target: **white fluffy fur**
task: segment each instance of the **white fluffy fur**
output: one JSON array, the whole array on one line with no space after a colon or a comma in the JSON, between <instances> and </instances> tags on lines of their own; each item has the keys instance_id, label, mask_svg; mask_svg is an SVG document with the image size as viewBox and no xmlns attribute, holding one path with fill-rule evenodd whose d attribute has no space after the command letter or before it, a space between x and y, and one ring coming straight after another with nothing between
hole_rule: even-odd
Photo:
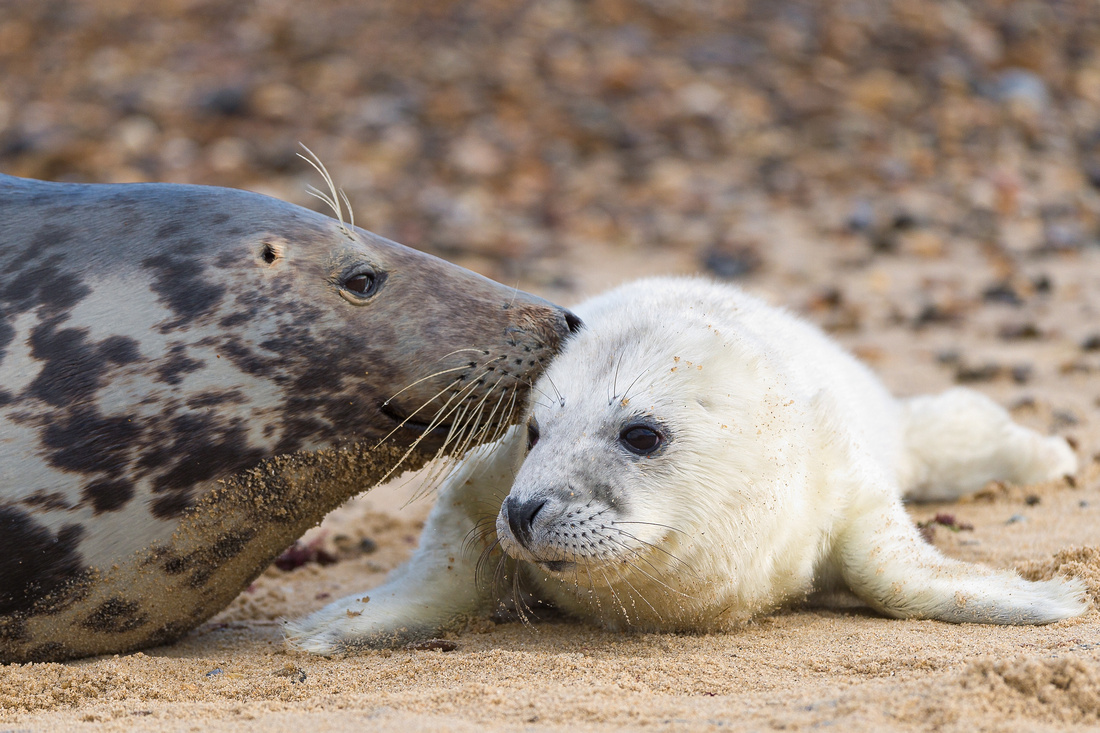
<instances>
[{"instance_id":1,"label":"white fluffy fur","mask_svg":"<svg viewBox=\"0 0 1100 733\"><path fill-rule=\"evenodd\" d=\"M735 288L699 279L666 279L636 281L590 300L575 310L586 323L537 383L529 413L541 436L526 458L527 427L513 428L500 443L474 450L441 490L415 557L380 588L339 601L289 626L291 644L321 654L430 636L466 617L490 611L501 588L474 578L478 557L494 541L521 564L527 590L572 614L614 629L687 630L722 629L812 591L842 585L883 614L958 622L1046 623L1078 615L1086 609L1082 584L1077 580L1025 581L1015 574L950 560L922 540L900 502L904 492L917 499L955 498L994 479L1026 484L1074 473L1078 463L1062 438L1045 437L1015 424L1004 410L977 392L957 388L937 396L896 401L869 371L816 328ZM618 441L622 428L639 420L659 425L667 441L650 456L633 455ZM510 493L513 501L544 500L525 543L513 536L503 501Z\"/></svg>"}]
</instances>

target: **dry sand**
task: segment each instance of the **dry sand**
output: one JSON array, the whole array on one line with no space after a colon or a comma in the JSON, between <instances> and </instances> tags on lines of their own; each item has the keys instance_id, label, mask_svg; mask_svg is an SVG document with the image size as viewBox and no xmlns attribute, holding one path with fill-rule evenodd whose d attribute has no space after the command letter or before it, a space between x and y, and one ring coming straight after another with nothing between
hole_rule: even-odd
<instances>
[{"instance_id":1,"label":"dry sand","mask_svg":"<svg viewBox=\"0 0 1100 733\"><path fill-rule=\"evenodd\" d=\"M1010 407L1020 422L1076 439L1083 468L1074 485L992 486L970 502L910 507L915 522L948 512L974 530L936 529L934 542L952 556L1040 576L1058 569L1085 578L1095 603L1100 585L1100 191L1100 4L1020 0L731 0L727 2L422 0L125 0L0 3L0 171L39 178L96 181L167 180L248 188L309 205L310 170L292 156L300 139L317 151L349 194L361 225L566 304L633 276L658 273L721 273L829 329L903 395L967 383ZM487 624L455 638L456 650L375 652L341 660L287 653L277 622L378 582L412 550L427 506L401 507L400 491L366 496L328 521L320 542L342 547L340 563L268 571L222 614L175 644L124 657L0 667L0 730L180 730L459 730L762 729L830 726L847 729L1042 730L1100 728L1100 612L1046 627L1003 628L882 619L864 610L795 609L767 616L737 633L703 636L613 634L570 622ZM364 536L377 545L370 554L354 550Z\"/></svg>"}]
</instances>

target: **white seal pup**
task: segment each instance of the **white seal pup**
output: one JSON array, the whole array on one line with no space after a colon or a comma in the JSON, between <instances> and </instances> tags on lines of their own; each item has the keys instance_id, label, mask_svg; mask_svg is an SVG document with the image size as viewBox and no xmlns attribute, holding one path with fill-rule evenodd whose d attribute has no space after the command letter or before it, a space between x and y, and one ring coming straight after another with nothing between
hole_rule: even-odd
<instances>
[{"instance_id":1,"label":"white seal pup","mask_svg":"<svg viewBox=\"0 0 1100 733\"><path fill-rule=\"evenodd\" d=\"M1027 582L1018 575L949 559L923 540L902 505L902 497L944 499L974 491L995 478L1025 485L1076 472L1077 459L1065 439L1040 435L1012 422L1007 412L977 392L957 388L940 395L898 400L867 369L815 327L732 287L699 279L651 279L629 284L586 302L575 310L585 323L535 385L525 427L514 428L496 447L483 447L443 486L414 557L383 586L339 601L288 627L290 644L319 654L391 644L438 633L465 617L493 609L497 588L477 578L479 562L493 572L498 547L518 564L524 590L577 617L614 629L719 631L817 590L849 590L885 616L1001 624L1042 624L1079 615L1086 609L1083 585L1074 579Z\"/></svg>"},{"instance_id":2,"label":"white seal pup","mask_svg":"<svg viewBox=\"0 0 1100 733\"><path fill-rule=\"evenodd\" d=\"M92 654L117 653L171 641L226 606L284 548L341 502L379 480L399 464L416 468L441 446L453 454L504 429L531 382L578 322L557 306L326 216L257 194L210 187L155 184L95 185L50 183L0 176L0 661L53 661Z\"/></svg>"}]
</instances>

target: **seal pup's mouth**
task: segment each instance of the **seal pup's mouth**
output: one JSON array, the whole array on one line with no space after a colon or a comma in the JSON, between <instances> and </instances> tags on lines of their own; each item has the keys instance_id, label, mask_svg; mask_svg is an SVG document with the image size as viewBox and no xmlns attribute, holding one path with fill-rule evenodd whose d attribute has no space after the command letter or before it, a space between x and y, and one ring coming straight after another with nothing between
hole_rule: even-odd
<instances>
[{"instance_id":1,"label":"seal pup's mouth","mask_svg":"<svg viewBox=\"0 0 1100 733\"><path fill-rule=\"evenodd\" d=\"M556 561L534 561L538 566L548 572L557 574L569 572L576 567L576 563L570 561L558 560Z\"/></svg>"}]
</instances>

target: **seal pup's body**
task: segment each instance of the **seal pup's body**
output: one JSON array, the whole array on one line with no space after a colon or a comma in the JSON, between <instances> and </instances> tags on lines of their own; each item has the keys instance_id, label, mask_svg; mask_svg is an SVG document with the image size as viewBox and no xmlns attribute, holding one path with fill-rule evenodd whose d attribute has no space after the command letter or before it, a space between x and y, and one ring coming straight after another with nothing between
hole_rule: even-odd
<instances>
[{"instance_id":1,"label":"seal pup's body","mask_svg":"<svg viewBox=\"0 0 1100 733\"><path fill-rule=\"evenodd\" d=\"M383 587L338 602L291 626L291 643L321 654L434 634L463 617L492 609L499 587L476 577L479 559L492 575L496 545L518 564L525 590L572 615L615 629L717 631L810 593L847 588L885 616L988 623L1048 623L1084 612L1082 584L1062 579L1039 582L949 559L922 540L902 505L902 493L920 499L957 497L996 479L1027 484L1074 473L1077 459L1064 439L1040 435L1013 423L1005 411L977 392L957 388L938 396L895 400L870 371L815 328L732 287L688 279L652 279L623 286L576 308L585 324L536 384L526 426L513 429L496 448L481 448L442 489L414 558Z\"/></svg>"},{"instance_id":2,"label":"seal pup's body","mask_svg":"<svg viewBox=\"0 0 1100 733\"><path fill-rule=\"evenodd\" d=\"M399 464L415 469L444 443L448 427L457 426L444 448L456 452L502 431L517 400L575 322L567 311L434 258L291 204L247 192L198 186L57 184L0 176L0 619L0 662L57 659L135 649L172 640L222 608L286 546L346 498L372 485Z\"/></svg>"}]
</instances>

